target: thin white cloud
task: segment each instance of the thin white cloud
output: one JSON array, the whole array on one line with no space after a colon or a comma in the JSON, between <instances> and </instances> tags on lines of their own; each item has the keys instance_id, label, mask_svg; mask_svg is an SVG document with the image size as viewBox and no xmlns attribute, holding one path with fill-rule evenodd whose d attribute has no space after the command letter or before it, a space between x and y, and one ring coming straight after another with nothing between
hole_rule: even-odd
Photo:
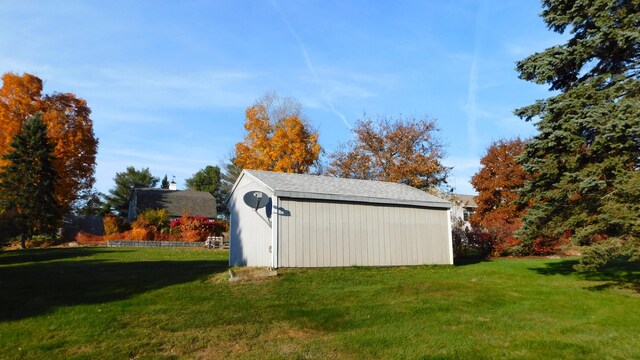
<instances>
[{"instance_id":1,"label":"thin white cloud","mask_svg":"<svg viewBox=\"0 0 640 360\"><path fill-rule=\"evenodd\" d=\"M479 113L477 100L478 88L478 64L480 60L481 45L482 39L482 33L484 29L485 16L484 11L484 1L479 6L476 16L474 50L469 73L467 100L465 108L467 115L467 131L469 139L470 147L473 153L477 152L479 145L479 137L477 131L477 121Z\"/></svg>"},{"instance_id":2,"label":"thin white cloud","mask_svg":"<svg viewBox=\"0 0 640 360\"><path fill-rule=\"evenodd\" d=\"M276 0L271 0L272 3L280 15L288 30L297 42L305 61L306 66L316 82L321 85L321 96L326 102L329 108L335 115L339 117L347 128L351 129L352 127L349 123L344 115L339 111L335 107L332 100L326 91L324 83L321 81L315 69L303 42L293 27L288 20L286 16L277 3Z\"/></svg>"}]
</instances>

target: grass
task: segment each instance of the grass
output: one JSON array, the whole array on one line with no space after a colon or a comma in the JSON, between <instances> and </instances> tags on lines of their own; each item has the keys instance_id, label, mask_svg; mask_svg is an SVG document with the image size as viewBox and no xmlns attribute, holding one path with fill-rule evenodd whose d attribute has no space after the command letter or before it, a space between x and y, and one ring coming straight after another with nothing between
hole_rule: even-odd
<instances>
[{"instance_id":1,"label":"grass","mask_svg":"<svg viewBox=\"0 0 640 360\"><path fill-rule=\"evenodd\" d=\"M279 277L250 282L227 283L227 252L186 249L133 249L81 248L0 252L0 358L41 359L69 358L86 359L226 358L295 359L333 358L342 359L375 358L509 358L528 359L551 358L621 359L640 358L640 307L639 264L611 268L599 274L578 275L571 269L576 260L520 259L502 259L459 266L431 266L384 268L295 269L279 271Z\"/></svg>"}]
</instances>

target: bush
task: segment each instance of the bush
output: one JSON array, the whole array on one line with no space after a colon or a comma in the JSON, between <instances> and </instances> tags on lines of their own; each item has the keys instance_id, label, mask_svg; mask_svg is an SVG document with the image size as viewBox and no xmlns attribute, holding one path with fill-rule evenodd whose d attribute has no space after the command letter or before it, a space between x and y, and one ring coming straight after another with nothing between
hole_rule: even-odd
<instances>
[{"instance_id":1,"label":"bush","mask_svg":"<svg viewBox=\"0 0 640 360\"><path fill-rule=\"evenodd\" d=\"M121 218L112 214L108 214L103 217L103 224L106 235L118 234L128 230L130 230L130 224Z\"/></svg>"},{"instance_id":2,"label":"bush","mask_svg":"<svg viewBox=\"0 0 640 360\"><path fill-rule=\"evenodd\" d=\"M137 240L141 241L150 240L154 240L155 235L155 231L150 227L146 227L148 228L135 228L125 233L125 240Z\"/></svg>"},{"instance_id":3,"label":"bush","mask_svg":"<svg viewBox=\"0 0 640 360\"><path fill-rule=\"evenodd\" d=\"M205 241L208 236L213 236L215 221L205 218L207 217L183 215L182 217L171 222L171 230L179 226L182 240L192 242L201 241Z\"/></svg>"},{"instance_id":4,"label":"bush","mask_svg":"<svg viewBox=\"0 0 640 360\"><path fill-rule=\"evenodd\" d=\"M120 231L120 220L117 216L109 214L103 217L103 224L105 232L105 234L109 235L119 233Z\"/></svg>"},{"instance_id":5,"label":"bush","mask_svg":"<svg viewBox=\"0 0 640 360\"><path fill-rule=\"evenodd\" d=\"M148 226L152 226L157 232L161 232L169 229L170 218L168 213L166 209L149 209L145 211L139 216L143 216L146 219Z\"/></svg>"},{"instance_id":6,"label":"bush","mask_svg":"<svg viewBox=\"0 0 640 360\"><path fill-rule=\"evenodd\" d=\"M461 219L452 219L452 233L453 251L455 257L463 257L467 256L478 257L487 257L493 252L493 242L491 234L477 229L467 228L463 220Z\"/></svg>"}]
</instances>

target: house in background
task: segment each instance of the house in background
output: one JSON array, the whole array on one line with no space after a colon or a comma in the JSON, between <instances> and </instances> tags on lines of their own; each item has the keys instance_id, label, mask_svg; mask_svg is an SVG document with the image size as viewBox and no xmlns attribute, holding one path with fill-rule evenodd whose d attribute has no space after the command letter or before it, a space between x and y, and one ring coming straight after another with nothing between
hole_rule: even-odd
<instances>
[{"instance_id":1,"label":"house in background","mask_svg":"<svg viewBox=\"0 0 640 360\"><path fill-rule=\"evenodd\" d=\"M214 196L208 192L184 190L176 190L174 185L170 189L148 188L133 188L129 201L128 220L132 221L136 219L138 215L148 209L166 209L169 215L172 220L180 217L185 214L192 216L202 216L211 219L215 219L217 215L216 210L216 201Z\"/></svg>"},{"instance_id":2,"label":"house in background","mask_svg":"<svg viewBox=\"0 0 640 360\"><path fill-rule=\"evenodd\" d=\"M451 210L453 220L458 219L462 220L466 229L470 229L471 227L469 220L470 216L474 213L477 207L477 203L475 201L475 195L451 194L449 197L453 205Z\"/></svg>"},{"instance_id":3,"label":"house in background","mask_svg":"<svg viewBox=\"0 0 640 360\"><path fill-rule=\"evenodd\" d=\"M338 178L332 177L249 170L243 170L233 187L227 201L230 212L230 266L293 267L390 266L430 264L453 264L451 229L450 202L409 186L396 183Z\"/></svg>"}]
</instances>

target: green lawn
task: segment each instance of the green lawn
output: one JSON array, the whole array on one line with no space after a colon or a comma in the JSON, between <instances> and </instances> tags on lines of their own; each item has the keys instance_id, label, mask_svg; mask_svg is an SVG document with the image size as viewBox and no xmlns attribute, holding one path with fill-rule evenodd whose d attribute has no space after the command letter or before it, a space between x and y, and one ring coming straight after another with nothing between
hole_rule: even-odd
<instances>
[{"instance_id":1,"label":"green lawn","mask_svg":"<svg viewBox=\"0 0 640 360\"><path fill-rule=\"evenodd\" d=\"M0 252L0 358L50 359L55 358L117 359L136 358L257 358L261 359L300 358L514 358L621 359L640 358L640 265L611 269L600 275L578 275L571 270L575 260L497 260L461 266L427 266L396 268L282 269L278 277L256 282L227 283L227 253L192 249L136 249L80 248Z\"/></svg>"}]
</instances>

